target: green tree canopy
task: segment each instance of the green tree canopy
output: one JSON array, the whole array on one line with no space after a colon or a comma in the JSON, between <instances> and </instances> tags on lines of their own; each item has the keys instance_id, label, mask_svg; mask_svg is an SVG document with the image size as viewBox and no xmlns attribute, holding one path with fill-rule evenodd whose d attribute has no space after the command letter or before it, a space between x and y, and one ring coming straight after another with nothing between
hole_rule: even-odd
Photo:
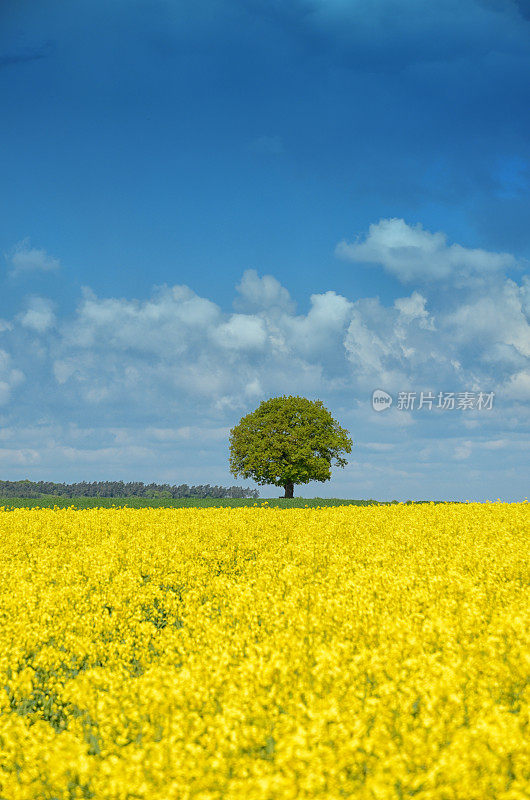
<instances>
[{"instance_id":1,"label":"green tree canopy","mask_svg":"<svg viewBox=\"0 0 530 800\"><path fill-rule=\"evenodd\" d=\"M347 462L341 454L351 452L352 442L348 435L348 431L341 427L319 400L313 401L297 396L283 396L263 401L255 411L244 416L230 432L230 469L233 475L252 479L260 485L271 484L284 487L286 497L293 497L294 485L307 483L311 481L325 481L331 479L331 465L343 467Z\"/></svg>"}]
</instances>

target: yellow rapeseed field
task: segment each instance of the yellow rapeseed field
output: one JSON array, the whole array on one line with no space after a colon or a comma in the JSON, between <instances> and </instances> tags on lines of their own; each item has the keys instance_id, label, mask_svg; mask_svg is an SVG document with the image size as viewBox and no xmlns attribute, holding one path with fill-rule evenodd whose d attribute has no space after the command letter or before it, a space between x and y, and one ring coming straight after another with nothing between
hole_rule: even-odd
<instances>
[{"instance_id":1,"label":"yellow rapeseed field","mask_svg":"<svg viewBox=\"0 0 530 800\"><path fill-rule=\"evenodd\" d=\"M262 508L214 509L34 509L0 510L1 569L0 688L0 799L5 800L62 800L68 798L175 800L281 800L285 798L461 800L522 800L530 794L529 504L406 505L282 510Z\"/></svg>"}]
</instances>

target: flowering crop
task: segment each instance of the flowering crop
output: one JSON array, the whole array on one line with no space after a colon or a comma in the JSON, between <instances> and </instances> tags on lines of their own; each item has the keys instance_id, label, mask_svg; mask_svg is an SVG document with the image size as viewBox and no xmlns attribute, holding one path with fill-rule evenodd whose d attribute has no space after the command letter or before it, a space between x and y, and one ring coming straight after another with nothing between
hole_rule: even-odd
<instances>
[{"instance_id":1,"label":"flowering crop","mask_svg":"<svg viewBox=\"0 0 530 800\"><path fill-rule=\"evenodd\" d=\"M277 510L273 509L0 509L1 568L0 611L0 800L63 800L71 798L170 800L281 800L285 798L461 800L521 800L528 796L530 778L529 505L494 503Z\"/></svg>"}]
</instances>

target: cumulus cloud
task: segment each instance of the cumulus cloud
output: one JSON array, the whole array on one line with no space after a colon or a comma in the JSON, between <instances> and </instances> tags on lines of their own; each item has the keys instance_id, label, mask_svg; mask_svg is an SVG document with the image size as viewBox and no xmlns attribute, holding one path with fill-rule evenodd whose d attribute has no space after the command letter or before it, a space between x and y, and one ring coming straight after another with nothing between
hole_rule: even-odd
<instances>
[{"instance_id":1,"label":"cumulus cloud","mask_svg":"<svg viewBox=\"0 0 530 800\"><path fill-rule=\"evenodd\" d=\"M24 239L16 245L10 253L5 256L11 267L10 274L14 276L30 272L47 272L59 269L60 265L59 259L49 255L45 250L31 247L29 239Z\"/></svg>"},{"instance_id":2,"label":"cumulus cloud","mask_svg":"<svg viewBox=\"0 0 530 800\"><path fill-rule=\"evenodd\" d=\"M255 398L264 392L317 391L322 382L322 366L314 356L311 362L300 353L307 348L302 329L298 338L287 346L291 325L303 326L306 319L275 308L253 314L226 314L214 303L198 296L185 286L159 289L149 300L143 302L118 299L100 299L87 291L73 319L63 325L53 351L53 373L64 392L75 391L91 403L113 403L127 397L130 405L148 406L164 402L167 407L185 397L220 412L243 406L248 398ZM321 300L316 295L309 316L322 317ZM325 319L319 319L322 332L326 329ZM348 302L343 299L336 299L337 307ZM280 286L279 297L285 300L285 293ZM337 323L330 319L327 323L328 329ZM340 348L340 336L338 331L336 344ZM323 296L324 305L330 301Z\"/></svg>"},{"instance_id":3,"label":"cumulus cloud","mask_svg":"<svg viewBox=\"0 0 530 800\"><path fill-rule=\"evenodd\" d=\"M23 326L40 334L42 334L55 325L55 315L53 309L53 303L48 299L40 297L32 297L29 301L26 311L19 315L18 319Z\"/></svg>"},{"instance_id":4,"label":"cumulus cloud","mask_svg":"<svg viewBox=\"0 0 530 800\"><path fill-rule=\"evenodd\" d=\"M215 303L184 286L160 287L146 300L99 298L87 289L74 317L59 326L51 352L54 378L66 394L84 397L90 404L127 404L147 407L165 402L165 407L193 401L222 415L244 406L255 398L287 392L312 394L349 392L352 398L380 386L390 391L431 388L488 391L505 388L515 400L517 391L526 392L524 374L530 354L528 299L530 283L498 279L495 296L483 287L457 298L451 308L437 308L436 317L430 311L429 292L415 290L386 306L376 297L353 301L333 291L312 295L307 313L298 314L288 292L273 275L260 276L255 270L247 270L236 288L235 313L226 313ZM43 329L51 324L49 309L32 307L22 318L24 324Z\"/></svg>"},{"instance_id":5,"label":"cumulus cloud","mask_svg":"<svg viewBox=\"0 0 530 800\"><path fill-rule=\"evenodd\" d=\"M498 275L494 289L478 284L451 298L451 306L437 303L435 315L431 306L436 293L426 286L386 302L378 298L350 299L332 290L311 295L307 312L298 313L285 287L275 278L247 270L236 288L235 313L226 313L214 302L185 286L159 287L146 299L100 298L87 289L71 317L57 322L49 299L32 297L26 309L4 328L0 358L0 398L3 413L15 414L15 390L26 374L39 383L39 398L64 417L79 413L94 432L81 442L71 433L61 435L63 444L48 453L59 463L97 464L99 459L122 470L131 458L162 468L155 455L163 452L169 470L171 450L200 452L222 447L225 463L227 428L263 398L286 393L323 399L354 434L364 433L371 456L394 458L394 465L381 464L362 485L375 497L378 474L394 481L412 480L414 459L424 466L440 456L450 465L479 463L482 450L475 445L478 432L491 431L491 441L511 440L506 431L520 431L523 420L529 425L530 373L530 280L526 277L519 283ZM372 411L370 400L374 388L397 391L495 391L499 401L491 412L448 413L435 424L436 411L422 416L392 408L379 415ZM410 448L406 471L399 464L403 441L418 442L419 428L444 424L444 434ZM35 446L29 441L12 441L3 454L14 463L30 463ZM28 348L21 332L39 333L37 358L34 335ZM0 443L5 440L6 428L0 428ZM352 471L349 479L359 479L358 469ZM188 472L182 480L193 480Z\"/></svg>"},{"instance_id":6,"label":"cumulus cloud","mask_svg":"<svg viewBox=\"0 0 530 800\"><path fill-rule=\"evenodd\" d=\"M516 259L508 253L496 253L480 249L467 248L457 244L448 245L446 233L440 232L432 233L424 229L421 224L409 225L402 219L393 218L381 220L369 226L368 234L361 240L349 243L344 240L337 245L335 252L338 257L357 263L377 264L404 283L415 281L426 282L452 279L455 283L464 284L473 278L482 278L505 271L517 265Z\"/></svg>"},{"instance_id":7,"label":"cumulus cloud","mask_svg":"<svg viewBox=\"0 0 530 800\"><path fill-rule=\"evenodd\" d=\"M454 371L446 350L448 344L440 341L432 318L426 308L426 298L414 291L411 296L396 299L392 307L383 306L379 300L374 298L357 301L344 340L346 356L354 373L364 387L379 381L389 389L406 390L420 373L430 378L445 363L449 371Z\"/></svg>"},{"instance_id":8,"label":"cumulus cloud","mask_svg":"<svg viewBox=\"0 0 530 800\"><path fill-rule=\"evenodd\" d=\"M227 313L216 303L184 286L160 286L144 299L101 298L86 288L77 308L67 317L57 321L50 299L33 296L23 311L3 326L0 360L0 398L3 413L15 414L16 390L26 374L39 381L39 397L63 416L80 413L93 428L93 441L79 442L72 433L62 434L62 447L48 452L59 463L97 464L99 458L121 470L129 458L159 465L155 453L163 453L169 466L171 449L209 452L225 446L228 427L263 398L283 394L300 394L325 401L353 433L364 432L371 458L390 457L394 465L381 464L362 485L375 497L378 474L396 482L414 479L414 462L425 466L440 457L456 468L478 463L486 450L476 445L478 433L491 432L491 441L514 440L506 431L520 431L522 424L530 424L530 277L517 282L502 275L502 265L511 265L511 257L474 251L448 244L443 234L433 234L392 220L372 226L361 247L393 264L401 276L416 275L426 253L432 254L435 275L453 287L465 268L470 275L486 262L494 283L470 282L465 291L440 294L438 285L427 282L387 302L375 297L352 299L332 290L311 294L306 312L299 313L287 289L274 276L247 269L235 289L234 311ZM376 387L395 394L400 391L495 391L497 399L492 411L445 414L401 411L394 405L382 414L374 414L369 398ZM45 452L28 441L12 441L2 454L14 463L31 463L35 452ZM444 424L444 434L419 443L419 430ZM410 449L406 471L398 464L404 438L418 444ZM24 340L23 330L32 335L30 348ZM357 466L349 478L359 480ZM0 428L0 443L6 438ZM135 438L135 428L144 432Z\"/></svg>"},{"instance_id":9,"label":"cumulus cloud","mask_svg":"<svg viewBox=\"0 0 530 800\"><path fill-rule=\"evenodd\" d=\"M490 294L479 296L468 302L463 303L443 317L442 324L445 340L449 340L455 344L461 355L471 360L488 365L491 372L497 377L509 378L514 370L524 368L530 358L530 318L526 304L525 286L520 286L511 280L506 280L496 291L494 296Z\"/></svg>"},{"instance_id":10,"label":"cumulus cloud","mask_svg":"<svg viewBox=\"0 0 530 800\"><path fill-rule=\"evenodd\" d=\"M235 314L226 322L221 324L212 333L212 338L214 342L224 348L235 350L258 350L263 349L267 338L266 330L262 320L251 315Z\"/></svg>"},{"instance_id":11,"label":"cumulus cloud","mask_svg":"<svg viewBox=\"0 0 530 800\"><path fill-rule=\"evenodd\" d=\"M280 324L281 338L285 348L294 350L310 360L321 359L326 355L330 360L335 355L351 315L353 307L351 301L333 291L328 291L322 294L312 294L310 300L311 305L307 315L291 316L285 315Z\"/></svg>"},{"instance_id":12,"label":"cumulus cloud","mask_svg":"<svg viewBox=\"0 0 530 800\"><path fill-rule=\"evenodd\" d=\"M507 399L526 403L530 403L530 366L529 368L523 369L510 376L503 387L503 396Z\"/></svg>"},{"instance_id":13,"label":"cumulus cloud","mask_svg":"<svg viewBox=\"0 0 530 800\"><path fill-rule=\"evenodd\" d=\"M271 275L259 276L256 270L250 269L245 271L240 282L235 288L239 295L234 302L235 309L241 311L256 311L277 309L291 313L296 309L287 289L283 287L277 279Z\"/></svg>"},{"instance_id":14,"label":"cumulus cloud","mask_svg":"<svg viewBox=\"0 0 530 800\"><path fill-rule=\"evenodd\" d=\"M86 289L75 319L63 329L67 344L84 348L108 347L120 350L129 349L145 353L169 354L176 355L184 351L189 344L203 338L204 332L221 321L221 312L217 305L209 300L198 296L186 286L160 287L150 299L143 302L118 298L99 299L90 290Z\"/></svg>"},{"instance_id":15,"label":"cumulus cloud","mask_svg":"<svg viewBox=\"0 0 530 800\"><path fill-rule=\"evenodd\" d=\"M419 320L419 326L428 329L434 329L434 322L426 309L427 299L415 290L409 297L397 298L394 302L394 307L398 310L401 317L406 321Z\"/></svg>"},{"instance_id":16,"label":"cumulus cloud","mask_svg":"<svg viewBox=\"0 0 530 800\"><path fill-rule=\"evenodd\" d=\"M530 319L525 304L525 286L508 279L498 284L495 294L480 292L449 309L439 310L435 321L428 311L426 298L415 291L409 297L397 299L392 307L385 306L377 299L364 299L356 302L344 340L346 355L360 387L378 386L395 391L429 388L496 391L507 398L523 400L527 395L527 377L530 361Z\"/></svg>"},{"instance_id":17,"label":"cumulus cloud","mask_svg":"<svg viewBox=\"0 0 530 800\"><path fill-rule=\"evenodd\" d=\"M12 366L12 360L9 354L5 350L0 350L0 405L5 405L11 398L12 391L24 380L24 375L22 371Z\"/></svg>"}]
</instances>

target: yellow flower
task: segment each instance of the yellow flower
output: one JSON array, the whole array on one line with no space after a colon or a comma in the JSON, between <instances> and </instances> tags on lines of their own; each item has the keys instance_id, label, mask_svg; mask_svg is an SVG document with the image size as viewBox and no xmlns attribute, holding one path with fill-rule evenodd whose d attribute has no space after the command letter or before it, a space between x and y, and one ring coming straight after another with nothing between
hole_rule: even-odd
<instances>
[{"instance_id":1,"label":"yellow flower","mask_svg":"<svg viewBox=\"0 0 530 800\"><path fill-rule=\"evenodd\" d=\"M92 798L96 800L240 800L415 798L419 800L523 800L530 782L529 591L529 504L429 504L282 510L264 505L238 509L0 509L0 614L0 797L9 800Z\"/></svg>"}]
</instances>

